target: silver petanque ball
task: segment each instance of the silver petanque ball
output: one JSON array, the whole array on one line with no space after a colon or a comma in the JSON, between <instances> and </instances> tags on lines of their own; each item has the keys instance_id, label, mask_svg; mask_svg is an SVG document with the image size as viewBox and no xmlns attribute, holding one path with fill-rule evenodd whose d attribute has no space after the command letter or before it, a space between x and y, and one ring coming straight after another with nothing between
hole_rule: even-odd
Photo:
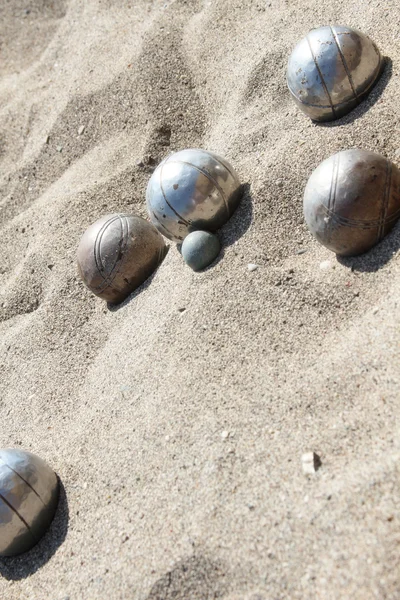
<instances>
[{"instance_id":1,"label":"silver petanque ball","mask_svg":"<svg viewBox=\"0 0 400 600\"><path fill-rule=\"evenodd\" d=\"M122 302L126 297L149 278L165 257L166 249L164 239L153 225L139 216L121 213L116 213L101 217L86 230L80 241L77 253L78 271L85 285L96 295L109 302L116 303Z\"/></svg>"},{"instance_id":2,"label":"silver petanque ball","mask_svg":"<svg viewBox=\"0 0 400 600\"><path fill-rule=\"evenodd\" d=\"M215 231L224 225L232 215L238 205L243 191L237 175L233 168L226 160L211 152L199 149L187 149L171 155L161 162L150 178L146 192L147 208L150 218L159 231L168 238L176 242L181 242L191 232L197 230L206 230Z\"/></svg>"},{"instance_id":3,"label":"silver petanque ball","mask_svg":"<svg viewBox=\"0 0 400 600\"><path fill-rule=\"evenodd\" d=\"M198 271L207 267L216 259L220 251L220 243L218 238L216 235L206 231L195 231L188 234L185 238L182 244L181 251L183 259L194 271Z\"/></svg>"},{"instance_id":4,"label":"silver petanque ball","mask_svg":"<svg viewBox=\"0 0 400 600\"><path fill-rule=\"evenodd\" d=\"M304 195L304 216L309 229L319 242L340 256L354 256L367 251L380 241L392 228L400 216L400 172L394 164L382 156L365 150L352 149L339 152L325 160L316 168L309 178Z\"/></svg>"},{"instance_id":5,"label":"silver petanque ball","mask_svg":"<svg viewBox=\"0 0 400 600\"><path fill-rule=\"evenodd\" d=\"M54 516L57 506L59 494L59 483L56 475L43 460L31 453L14 449L2 449L0 453L0 556L5 557L20 554L28 550L36 544L47 530Z\"/></svg>"},{"instance_id":6,"label":"silver petanque ball","mask_svg":"<svg viewBox=\"0 0 400 600\"><path fill-rule=\"evenodd\" d=\"M329 121L340 117L351 111L369 92L381 74L383 62L379 50L371 39L359 31L346 27L334 25L314 29L296 45L288 61L287 74L287 85L293 98L302 111L315 121Z\"/></svg>"}]
</instances>

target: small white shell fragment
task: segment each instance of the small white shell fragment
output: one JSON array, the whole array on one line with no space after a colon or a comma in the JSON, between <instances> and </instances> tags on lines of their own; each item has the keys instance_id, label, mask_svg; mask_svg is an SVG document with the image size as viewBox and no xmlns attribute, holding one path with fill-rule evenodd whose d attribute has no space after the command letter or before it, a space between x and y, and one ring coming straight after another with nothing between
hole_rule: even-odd
<instances>
[{"instance_id":1,"label":"small white shell fragment","mask_svg":"<svg viewBox=\"0 0 400 600\"><path fill-rule=\"evenodd\" d=\"M319 458L317 454L313 452L310 452L303 454L301 459L302 463L303 472L306 474L314 474L318 469L321 463Z\"/></svg>"},{"instance_id":2,"label":"small white shell fragment","mask_svg":"<svg viewBox=\"0 0 400 600\"><path fill-rule=\"evenodd\" d=\"M322 262L321 262L319 266L321 270L329 270L334 267L333 266L331 262L332 261L327 260Z\"/></svg>"},{"instance_id":3,"label":"small white shell fragment","mask_svg":"<svg viewBox=\"0 0 400 600\"><path fill-rule=\"evenodd\" d=\"M248 270L251 272L255 271L258 267L258 265L250 263L250 264L247 265Z\"/></svg>"}]
</instances>

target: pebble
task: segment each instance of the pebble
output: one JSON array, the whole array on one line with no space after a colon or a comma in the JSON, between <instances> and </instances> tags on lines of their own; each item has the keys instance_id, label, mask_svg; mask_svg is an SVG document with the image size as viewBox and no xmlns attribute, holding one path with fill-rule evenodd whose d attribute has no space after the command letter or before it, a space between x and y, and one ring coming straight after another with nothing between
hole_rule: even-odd
<instances>
[{"instance_id":1,"label":"pebble","mask_svg":"<svg viewBox=\"0 0 400 600\"><path fill-rule=\"evenodd\" d=\"M82 135L83 134L85 130L85 126L83 125L81 125L78 130L78 135Z\"/></svg>"},{"instance_id":2,"label":"pebble","mask_svg":"<svg viewBox=\"0 0 400 600\"><path fill-rule=\"evenodd\" d=\"M248 270L251 272L255 271L258 267L259 266L255 264L251 264L251 263L247 265Z\"/></svg>"},{"instance_id":3,"label":"pebble","mask_svg":"<svg viewBox=\"0 0 400 600\"><path fill-rule=\"evenodd\" d=\"M321 262L319 266L321 270L328 270L334 267L333 266L331 262L332 261L327 260L322 262Z\"/></svg>"},{"instance_id":4,"label":"pebble","mask_svg":"<svg viewBox=\"0 0 400 600\"><path fill-rule=\"evenodd\" d=\"M57 151L61 153L63 149L63 146L57 146Z\"/></svg>"},{"instance_id":5,"label":"pebble","mask_svg":"<svg viewBox=\"0 0 400 600\"><path fill-rule=\"evenodd\" d=\"M306 474L314 474L318 469L322 465L319 456L314 452L309 452L304 454L303 454L301 459L302 463L303 472Z\"/></svg>"},{"instance_id":6,"label":"pebble","mask_svg":"<svg viewBox=\"0 0 400 600\"><path fill-rule=\"evenodd\" d=\"M302 248L298 250L297 250L296 254L299 255L301 255L307 252L307 249Z\"/></svg>"},{"instance_id":7,"label":"pebble","mask_svg":"<svg viewBox=\"0 0 400 600\"><path fill-rule=\"evenodd\" d=\"M375 314L373 315L377 314L379 310L378 307L374 307L372 310L372 314Z\"/></svg>"},{"instance_id":8,"label":"pebble","mask_svg":"<svg viewBox=\"0 0 400 600\"><path fill-rule=\"evenodd\" d=\"M216 259L220 252L220 243L218 237L211 233L204 231L195 231L186 236L181 247L181 253L184 260L194 271L199 271L207 267Z\"/></svg>"},{"instance_id":9,"label":"pebble","mask_svg":"<svg viewBox=\"0 0 400 600\"><path fill-rule=\"evenodd\" d=\"M221 434L221 438L225 440L226 439L229 437L229 432L225 430L225 432L224 430Z\"/></svg>"}]
</instances>

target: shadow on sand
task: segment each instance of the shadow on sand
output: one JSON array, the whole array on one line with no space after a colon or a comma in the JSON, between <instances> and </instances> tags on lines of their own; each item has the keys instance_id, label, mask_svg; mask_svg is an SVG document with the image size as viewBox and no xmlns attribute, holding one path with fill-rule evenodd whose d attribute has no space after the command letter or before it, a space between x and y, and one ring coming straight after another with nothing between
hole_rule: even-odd
<instances>
[{"instance_id":1,"label":"shadow on sand","mask_svg":"<svg viewBox=\"0 0 400 600\"><path fill-rule=\"evenodd\" d=\"M400 220L392 230L383 240L366 253L355 257L343 257L337 256L338 262L354 271L363 272L376 272L388 263L398 251L400 247Z\"/></svg>"}]
</instances>

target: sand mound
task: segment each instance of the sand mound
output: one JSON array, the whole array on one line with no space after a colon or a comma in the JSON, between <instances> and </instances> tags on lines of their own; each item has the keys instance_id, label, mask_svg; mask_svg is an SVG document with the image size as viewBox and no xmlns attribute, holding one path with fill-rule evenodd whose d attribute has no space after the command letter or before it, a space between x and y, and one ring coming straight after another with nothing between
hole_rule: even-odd
<instances>
[{"instance_id":1,"label":"sand mound","mask_svg":"<svg viewBox=\"0 0 400 600\"><path fill-rule=\"evenodd\" d=\"M59 474L64 487L61 506L49 535L28 555L0 563L0 596L5 599L128 598L151 600L223 598L227 600L399 598L399 437L396 419L399 410L400 226L364 257L339 261L310 237L302 218L302 194L308 176L320 161L340 149L362 147L398 160L398 27L400 9L377 2L363 3L214 0L56 1L33 0L28 3L4 0L0 8L0 360L1 447L21 447L41 455ZM199 275L187 269L174 245L157 273L122 305L111 309L87 292L76 273L75 252L83 230L101 215L122 209L145 216L144 194L152 166L173 150L201 146L227 157L246 185L242 204L221 233L224 254L214 267ZM294 43L312 27L338 22L367 32L390 59L376 89L352 114L329 126L314 126L293 104L285 87L285 63ZM323 463L313 478L302 474L301 454L315 450ZM246 269L249 262L259 265L253 273Z\"/></svg>"}]
</instances>

